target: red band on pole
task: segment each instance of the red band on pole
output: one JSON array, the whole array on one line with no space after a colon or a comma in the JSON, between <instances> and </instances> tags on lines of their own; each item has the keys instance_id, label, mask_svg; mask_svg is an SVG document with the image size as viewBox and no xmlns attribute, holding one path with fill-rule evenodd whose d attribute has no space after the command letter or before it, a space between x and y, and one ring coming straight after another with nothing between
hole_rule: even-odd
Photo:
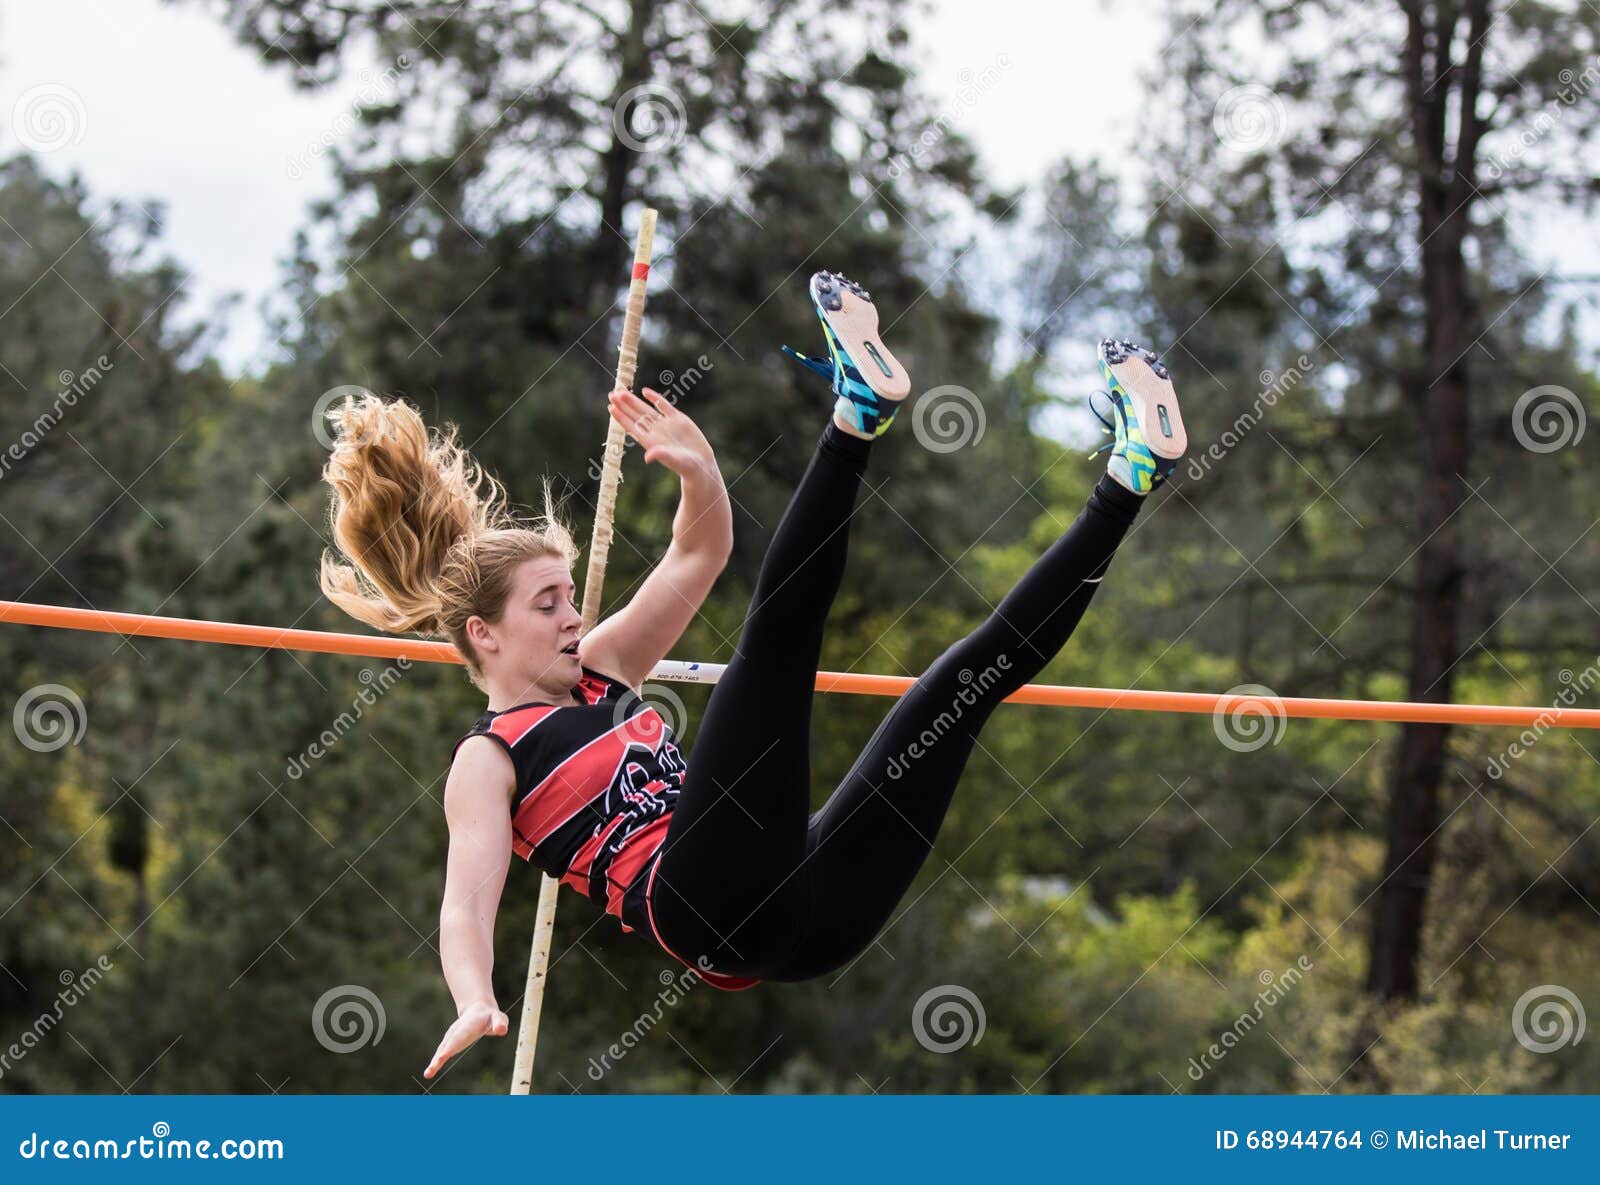
<instances>
[{"instance_id":1,"label":"red band on pole","mask_svg":"<svg viewBox=\"0 0 1600 1185\"><path fill-rule=\"evenodd\" d=\"M638 262L633 265L632 270L632 278L636 280L642 280L647 278L650 268L650 264L646 262Z\"/></svg>"}]
</instances>

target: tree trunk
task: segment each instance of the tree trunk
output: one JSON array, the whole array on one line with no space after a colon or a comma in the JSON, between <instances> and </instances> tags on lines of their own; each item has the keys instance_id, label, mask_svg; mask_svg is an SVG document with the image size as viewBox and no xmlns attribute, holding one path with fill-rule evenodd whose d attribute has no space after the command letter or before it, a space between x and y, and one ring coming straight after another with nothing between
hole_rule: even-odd
<instances>
[{"instance_id":1,"label":"tree trunk","mask_svg":"<svg viewBox=\"0 0 1600 1185\"><path fill-rule=\"evenodd\" d=\"M638 152L616 135L614 124L609 143L600 160L600 218L586 256L587 326L581 340L583 348L610 373L610 318L603 316L628 278L623 270L632 257L632 239L622 228L623 215L629 196L629 176ZM619 73L609 106L614 118L621 99L629 90L650 80L647 28L652 12L652 0L631 0L628 23L619 47Z\"/></svg>"},{"instance_id":2,"label":"tree trunk","mask_svg":"<svg viewBox=\"0 0 1600 1185\"><path fill-rule=\"evenodd\" d=\"M1417 426L1424 436L1425 458L1420 494L1418 570L1410 634L1409 699L1426 702L1451 702L1458 652L1464 567L1460 549L1458 512L1464 500L1469 448L1469 365L1472 311L1462 247L1473 202L1473 165L1479 131L1477 104L1483 44L1487 34L1487 0L1470 0L1469 51L1457 78L1449 51L1461 13L1448 6L1434 10L1436 28L1425 27L1427 16L1415 1L1405 4L1410 23L1406 54L1411 128L1421 166L1419 235L1425 325L1423 390L1418 393ZM1398 756L1391 782L1383 879L1378 889L1371 936L1367 990L1380 1001L1416 999L1425 909L1435 855L1450 728L1444 724L1403 724ZM1446 116L1452 89L1458 90L1464 116L1451 168L1446 169Z\"/></svg>"}]
</instances>

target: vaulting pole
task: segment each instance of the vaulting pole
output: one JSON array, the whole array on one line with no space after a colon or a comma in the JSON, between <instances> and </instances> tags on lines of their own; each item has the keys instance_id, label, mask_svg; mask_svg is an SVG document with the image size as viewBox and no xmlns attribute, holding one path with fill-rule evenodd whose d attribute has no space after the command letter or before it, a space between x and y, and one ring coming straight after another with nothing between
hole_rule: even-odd
<instances>
[{"instance_id":1,"label":"vaulting pole","mask_svg":"<svg viewBox=\"0 0 1600 1185\"><path fill-rule=\"evenodd\" d=\"M543 874L532 941L510 1094L529 1094L555 919L559 880ZM610 414L584 590L581 633L585 635L598 623L606 565L613 533L613 520L627 430ZM648 207L641 214L613 389L632 390L657 213Z\"/></svg>"}]
</instances>

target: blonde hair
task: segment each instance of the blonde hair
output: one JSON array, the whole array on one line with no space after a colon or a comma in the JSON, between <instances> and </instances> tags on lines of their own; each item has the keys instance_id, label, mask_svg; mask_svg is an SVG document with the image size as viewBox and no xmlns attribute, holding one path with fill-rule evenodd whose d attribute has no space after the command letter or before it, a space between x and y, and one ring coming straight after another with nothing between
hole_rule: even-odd
<instances>
[{"instance_id":1,"label":"blonde hair","mask_svg":"<svg viewBox=\"0 0 1600 1185\"><path fill-rule=\"evenodd\" d=\"M547 477L543 489L544 514L528 523L509 510L505 491L457 442L453 426L431 434L416 410L401 401L386 401L368 392L328 412L337 436L322 475L332 490L330 515L334 541L348 564L325 551L320 566L320 588L331 601L360 621L386 632L421 632L447 638L463 656L474 684L483 689L483 671L466 635L466 623L472 615L496 622L503 612L515 570L524 560L552 556L571 565L579 554L571 533L558 517Z\"/></svg>"}]
</instances>

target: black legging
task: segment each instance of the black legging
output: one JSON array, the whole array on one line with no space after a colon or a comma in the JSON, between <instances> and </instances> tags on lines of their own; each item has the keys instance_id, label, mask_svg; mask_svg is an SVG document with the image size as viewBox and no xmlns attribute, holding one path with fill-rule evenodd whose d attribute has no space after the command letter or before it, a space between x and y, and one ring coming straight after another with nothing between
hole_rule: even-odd
<instances>
[{"instance_id":1,"label":"black legging","mask_svg":"<svg viewBox=\"0 0 1600 1185\"><path fill-rule=\"evenodd\" d=\"M824 623L845 568L849 523L872 442L842 432L830 420L765 556L740 641L705 710L662 852L653 896L655 925L670 949L690 962L704 956L715 971L787 982L815 977L847 964L871 943L912 882L933 844L977 734L994 706L1041 671L1074 630L1144 499L1102 475L1077 520L1036 562L981 626L946 650L894 704L855 763L821 809L810 814L810 716Z\"/></svg>"}]
</instances>

